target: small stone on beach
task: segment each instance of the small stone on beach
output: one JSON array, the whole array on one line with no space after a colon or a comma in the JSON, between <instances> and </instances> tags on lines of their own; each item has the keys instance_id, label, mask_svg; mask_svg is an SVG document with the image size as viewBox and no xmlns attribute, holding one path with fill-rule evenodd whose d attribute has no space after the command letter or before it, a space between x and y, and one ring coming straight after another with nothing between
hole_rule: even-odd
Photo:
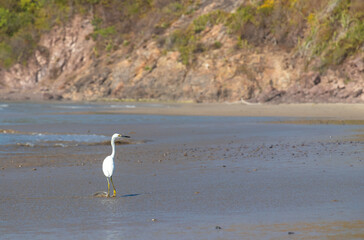
<instances>
[{"instance_id":1,"label":"small stone on beach","mask_svg":"<svg viewBox=\"0 0 364 240\"><path fill-rule=\"evenodd\" d=\"M295 233L293 232L288 232L288 235L293 235Z\"/></svg>"},{"instance_id":2,"label":"small stone on beach","mask_svg":"<svg viewBox=\"0 0 364 240\"><path fill-rule=\"evenodd\" d=\"M219 226L216 226L215 229L219 230L223 229Z\"/></svg>"}]
</instances>

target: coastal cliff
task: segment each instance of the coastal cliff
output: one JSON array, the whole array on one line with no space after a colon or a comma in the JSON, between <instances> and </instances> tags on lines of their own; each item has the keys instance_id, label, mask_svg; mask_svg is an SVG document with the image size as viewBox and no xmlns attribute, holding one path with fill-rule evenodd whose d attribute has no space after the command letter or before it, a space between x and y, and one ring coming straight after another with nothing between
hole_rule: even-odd
<instances>
[{"instance_id":1,"label":"coastal cliff","mask_svg":"<svg viewBox=\"0 0 364 240\"><path fill-rule=\"evenodd\" d=\"M234 102L239 101L280 103L323 102L364 103L364 4L360 1L309 1L297 0L275 1L220 0L182 1L161 0L149 1L111 1L86 1L82 4L69 4L78 1L70 1L63 11L68 15L60 22L55 22L40 32L26 57L10 54L15 40L16 33L2 38L0 49L0 98L7 100L70 100L79 101L110 100L145 100L195 102ZM46 6L33 6L35 14Z\"/></svg>"}]
</instances>

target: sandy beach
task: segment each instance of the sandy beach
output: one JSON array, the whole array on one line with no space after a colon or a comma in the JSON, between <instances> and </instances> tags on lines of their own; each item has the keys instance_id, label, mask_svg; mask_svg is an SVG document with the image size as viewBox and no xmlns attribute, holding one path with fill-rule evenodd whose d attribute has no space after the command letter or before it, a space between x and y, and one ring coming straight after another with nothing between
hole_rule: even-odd
<instances>
[{"instance_id":1,"label":"sandy beach","mask_svg":"<svg viewBox=\"0 0 364 240\"><path fill-rule=\"evenodd\" d=\"M8 117L0 115L0 129L15 132L2 136L6 141L21 136L25 138L33 133L42 134L52 139L45 143L8 144L0 145L0 201L0 239L183 239L364 239L364 157L363 153L364 115L364 105L339 104L267 105L220 104L94 103L90 106L76 103L46 105L52 110L41 112L34 111L34 117L27 118L12 109L29 109L28 105L15 105L18 103L3 103ZM126 144L117 145L114 180L117 191L117 198L95 198L93 194L107 189L107 182L101 171L102 160L112 151L108 144L92 143L71 145L54 141L51 136L67 136L71 133L80 136L101 136L100 141L115 132L120 132L131 135L132 139ZM30 105L35 109L44 109L42 105Z\"/></svg>"},{"instance_id":2,"label":"sandy beach","mask_svg":"<svg viewBox=\"0 0 364 240\"><path fill-rule=\"evenodd\" d=\"M234 103L202 103L198 104L188 103L167 103L161 104L157 102L155 103L138 104L138 108L127 108L120 110L110 110L103 112L110 114L144 114L167 115L171 115L184 116L188 115L193 116L225 116L258 117L285 117L308 118L324 118L329 119L354 120L364 120L364 104L343 104L339 103L335 104L317 104L313 103L301 104L280 104L276 105L266 104L246 104L238 102ZM84 112L75 112L78 114L83 114L94 113L86 111ZM129 106L134 106L133 103L123 103Z\"/></svg>"}]
</instances>

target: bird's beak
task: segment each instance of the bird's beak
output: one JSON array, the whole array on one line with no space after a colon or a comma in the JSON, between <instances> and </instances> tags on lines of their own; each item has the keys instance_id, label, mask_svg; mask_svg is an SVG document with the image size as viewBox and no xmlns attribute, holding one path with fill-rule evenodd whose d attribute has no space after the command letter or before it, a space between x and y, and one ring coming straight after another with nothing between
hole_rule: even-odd
<instances>
[{"instance_id":1,"label":"bird's beak","mask_svg":"<svg viewBox=\"0 0 364 240\"><path fill-rule=\"evenodd\" d=\"M130 138L130 136L124 135L123 135L120 137L126 138Z\"/></svg>"}]
</instances>

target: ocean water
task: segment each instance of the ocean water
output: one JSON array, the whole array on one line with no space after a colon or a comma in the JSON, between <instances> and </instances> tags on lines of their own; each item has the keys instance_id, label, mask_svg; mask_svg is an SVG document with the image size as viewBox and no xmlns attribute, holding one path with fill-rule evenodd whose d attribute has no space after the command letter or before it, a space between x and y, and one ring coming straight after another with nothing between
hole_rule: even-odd
<instances>
[{"instance_id":1,"label":"ocean water","mask_svg":"<svg viewBox=\"0 0 364 240\"><path fill-rule=\"evenodd\" d=\"M168 141L186 141L191 137L195 138L208 132L211 137L219 137L224 135L228 132L234 133L235 129L243 129L245 136L263 136L270 135L276 137L283 136L287 137L300 135L305 136L305 129L309 129L318 136L328 137L333 130L337 135L341 132L346 133L352 126L340 126L340 128L331 125L301 126L284 125L284 132L276 123L273 128L268 122L274 120L281 120L287 118L267 117L225 117L191 116L148 115L123 113L123 110L132 110L140 107L155 108L167 108L171 106L164 104L134 103L50 103L0 103L0 146L15 145L31 147L40 146L44 147L48 146L61 147L104 143L109 140L113 130L106 131L102 129L124 129L132 124L134 130L149 126L148 131L153 128L158 134L155 139L164 139ZM174 130L180 128L191 129L191 134L173 136ZM147 138L154 139L152 135L143 137ZM165 132L171 134L165 137Z\"/></svg>"},{"instance_id":2,"label":"ocean water","mask_svg":"<svg viewBox=\"0 0 364 240\"><path fill-rule=\"evenodd\" d=\"M65 104L46 104L24 103L4 103L0 105L0 145L16 145L33 147L38 146L72 146L80 144L89 144L103 142L110 138L104 135L96 134L79 133L66 129L71 124L85 124L94 122L96 123L107 117L95 114L82 115L74 114L77 111L89 111L91 110L96 111L106 108L102 106L83 104L85 105ZM20 127L26 127L25 131L13 130ZM111 122L111 118L105 121Z\"/></svg>"},{"instance_id":3,"label":"ocean water","mask_svg":"<svg viewBox=\"0 0 364 240\"><path fill-rule=\"evenodd\" d=\"M150 115L123 113L123 110L135 109L139 107L158 108L170 107L168 105L156 104L145 104L141 103L135 104L91 104L87 103L81 104L54 103L50 104L44 103L0 103L0 146L13 145L33 147L40 146L44 147L49 146L62 147L103 143L110 139L110 134L102 131L105 126L114 126L116 127L130 125L138 125L142 126L147 125L153 125L158 127L177 128L181 127L196 126L200 129L216 125L216 132L219 132L219 124L223 123L230 124L239 124L243 123L250 124L273 119L271 118L224 117L186 116L176 116Z\"/></svg>"},{"instance_id":4,"label":"ocean water","mask_svg":"<svg viewBox=\"0 0 364 240\"><path fill-rule=\"evenodd\" d=\"M115 114L105 114L105 111L119 110L136 108L136 105L124 104L117 105L115 104L57 104L35 103L8 103L4 104L0 104L0 125L3 126L10 125L39 124L63 124L72 123L91 124L89 123L102 124L109 123L109 124L122 122L127 123L131 123L137 121L143 121L145 117L136 117L133 115L129 115L115 116ZM155 105L150 105L150 107L157 106Z\"/></svg>"}]
</instances>

